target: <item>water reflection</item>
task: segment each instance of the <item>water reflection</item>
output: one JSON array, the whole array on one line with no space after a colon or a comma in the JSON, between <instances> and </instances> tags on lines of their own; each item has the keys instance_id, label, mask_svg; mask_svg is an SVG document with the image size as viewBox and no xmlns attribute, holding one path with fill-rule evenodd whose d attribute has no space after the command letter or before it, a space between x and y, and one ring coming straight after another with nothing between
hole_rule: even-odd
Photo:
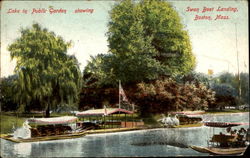
<instances>
[{"instance_id":1,"label":"water reflection","mask_svg":"<svg viewBox=\"0 0 250 158\"><path fill-rule=\"evenodd\" d=\"M1 156L4 157L97 157L95 156L101 157L142 156L190 156L207 155L207 154L198 152L186 147L190 145L206 146L208 138L212 136L213 131L209 127L201 126L203 127L185 128L176 129L176 128L144 130L138 131L133 131L117 133L113 133L89 135L81 138L62 140L38 142L26 143L15 143L1 139ZM205 115L204 117L209 119L212 121L239 122L249 122L249 117L248 113L239 115L239 114L213 116ZM215 128L215 132L225 132L225 129ZM235 127L235 129L239 129L242 127L247 128L250 126L246 125L244 126Z\"/></svg>"},{"instance_id":2,"label":"water reflection","mask_svg":"<svg viewBox=\"0 0 250 158\"><path fill-rule=\"evenodd\" d=\"M29 143L15 143L14 146L14 150L20 155L31 155L31 144Z\"/></svg>"},{"instance_id":3,"label":"water reflection","mask_svg":"<svg viewBox=\"0 0 250 158\"><path fill-rule=\"evenodd\" d=\"M133 143L132 141L131 145L141 146L152 145L169 145L182 148L187 148L188 146L186 139L186 133L188 132L181 132L181 130L169 129L156 129L158 130L154 130L146 131L143 133L143 135L136 137L140 139L133 139Z\"/></svg>"}]
</instances>

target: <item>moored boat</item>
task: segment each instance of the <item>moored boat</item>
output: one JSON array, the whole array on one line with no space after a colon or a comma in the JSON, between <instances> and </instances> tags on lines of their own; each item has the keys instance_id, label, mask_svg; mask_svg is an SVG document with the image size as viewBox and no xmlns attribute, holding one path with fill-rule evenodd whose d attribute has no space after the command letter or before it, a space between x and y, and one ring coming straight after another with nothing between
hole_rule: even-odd
<instances>
[{"instance_id":1,"label":"moored boat","mask_svg":"<svg viewBox=\"0 0 250 158\"><path fill-rule=\"evenodd\" d=\"M212 138L208 141L208 145L207 147L195 146L188 146L191 148L199 152L212 154L213 155L236 155L243 154L246 150L248 146L249 143L247 137L247 131L243 128L241 128L237 134L237 130L232 130L231 127L242 125L239 123L235 123L215 122L205 122L204 125L210 127L212 127L227 128L227 132L231 134L224 134L221 132L218 134L213 134Z\"/></svg>"},{"instance_id":2,"label":"moored boat","mask_svg":"<svg viewBox=\"0 0 250 158\"><path fill-rule=\"evenodd\" d=\"M128 131L146 129L146 128L139 126L128 127L122 128L113 128L105 129L96 128L95 124L85 124L79 123L78 118L74 116L64 116L64 117L42 118L32 118L28 119L24 122L23 127L19 128L12 134L2 134L1 133L0 138L17 143L29 142L46 141L55 140L66 139L77 138L85 136L85 135L102 133L117 132Z\"/></svg>"},{"instance_id":3,"label":"moored boat","mask_svg":"<svg viewBox=\"0 0 250 158\"><path fill-rule=\"evenodd\" d=\"M70 138L79 137L85 135L84 130L78 129L76 125L78 118L73 116L64 116L62 117L42 118L30 118L28 119L24 122L22 127L15 130L13 134L6 135L2 135L1 138L11 141L16 142L25 142L44 141L49 140L66 139Z\"/></svg>"},{"instance_id":4,"label":"moored boat","mask_svg":"<svg viewBox=\"0 0 250 158\"><path fill-rule=\"evenodd\" d=\"M231 148L220 148L206 147L194 146L190 146L190 148L199 152L206 153L208 153L216 155L236 155L244 153L247 147Z\"/></svg>"},{"instance_id":5,"label":"moored boat","mask_svg":"<svg viewBox=\"0 0 250 158\"><path fill-rule=\"evenodd\" d=\"M172 112L172 114L177 114L190 115L200 115L205 114L205 111L181 111L177 112Z\"/></svg>"}]
</instances>

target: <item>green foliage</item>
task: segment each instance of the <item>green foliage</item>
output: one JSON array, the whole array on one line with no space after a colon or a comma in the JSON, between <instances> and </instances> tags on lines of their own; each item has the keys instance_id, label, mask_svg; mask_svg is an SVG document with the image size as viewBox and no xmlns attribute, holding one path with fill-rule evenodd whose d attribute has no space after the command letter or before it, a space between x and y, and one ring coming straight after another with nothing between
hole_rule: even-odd
<instances>
[{"instance_id":1,"label":"green foliage","mask_svg":"<svg viewBox=\"0 0 250 158\"><path fill-rule=\"evenodd\" d=\"M184 30L181 20L178 14L168 2L157 0L150 1L148 0L142 0L138 2L133 2L129 0L120 2L114 6L110 13L110 21L108 25L109 29L107 33L110 51L112 53L118 55L128 55L133 56L136 54L146 54L148 58L154 59L160 62L164 68L172 74L184 74L192 70L195 65L195 58L193 55L189 37L187 31Z\"/></svg>"},{"instance_id":2,"label":"green foliage","mask_svg":"<svg viewBox=\"0 0 250 158\"><path fill-rule=\"evenodd\" d=\"M35 100L39 100L41 104L47 108L47 111L50 110L50 106L54 107L60 103L66 103L72 105L77 102L78 98L79 91L82 83L81 78L81 73L79 67L78 61L74 56L70 56L66 54L67 50L71 43L69 42L65 42L62 37L56 36L54 32L49 32L47 29L43 28L38 24L33 24L32 28L22 29L21 32L21 37L17 39L14 43L10 45L8 49L11 53L11 57L16 59L17 63L15 70L18 79L14 81L15 95L15 101L20 105L19 109L23 111L25 106L29 104Z\"/></svg>"},{"instance_id":3,"label":"green foliage","mask_svg":"<svg viewBox=\"0 0 250 158\"><path fill-rule=\"evenodd\" d=\"M241 90L241 93L242 101L249 104L249 73L240 73Z\"/></svg>"},{"instance_id":4,"label":"green foliage","mask_svg":"<svg viewBox=\"0 0 250 158\"><path fill-rule=\"evenodd\" d=\"M154 80L164 76L173 76L177 74L185 74L193 69L195 65L195 59L193 55L191 46L187 32L183 28L179 16L169 3L157 0L152 1L144 0L146 1L133 2L129 0L125 0L117 3L112 9L110 13L110 20L108 24L108 30L107 34L108 38L110 54L101 54L91 58L84 71L84 84L90 86L90 83L96 83L98 88L107 85L117 86L118 80L121 80L123 84L130 83L138 83L144 81Z\"/></svg>"},{"instance_id":5,"label":"green foliage","mask_svg":"<svg viewBox=\"0 0 250 158\"><path fill-rule=\"evenodd\" d=\"M22 127L23 123L25 120L25 118L21 118L16 116L18 115L14 116L9 115L1 114L0 127L1 130L0 131L1 134L13 133L13 127L17 128Z\"/></svg>"},{"instance_id":6,"label":"green foliage","mask_svg":"<svg viewBox=\"0 0 250 158\"><path fill-rule=\"evenodd\" d=\"M116 56L111 54L106 55L102 55L102 54L92 58L91 60L85 68L84 73L85 75L90 74L88 78L84 78L86 83L86 84L93 81L93 80L97 80L97 82L96 82L99 86L104 85L110 85L117 86L118 81L121 80L123 84L128 83L136 83L147 80L151 80L155 79L159 77L159 74L167 74L167 72L162 66L159 62L151 58L149 58L145 55L136 55L132 56L128 55Z\"/></svg>"},{"instance_id":7,"label":"green foliage","mask_svg":"<svg viewBox=\"0 0 250 158\"><path fill-rule=\"evenodd\" d=\"M12 111L17 109L18 105L14 102L13 97L13 83L17 76L15 75L11 75L13 76L10 76L6 78L2 78L1 81L0 87L1 91L0 99L1 103L1 107L2 109L0 110L7 111Z\"/></svg>"},{"instance_id":8,"label":"green foliage","mask_svg":"<svg viewBox=\"0 0 250 158\"><path fill-rule=\"evenodd\" d=\"M218 76L219 77L214 78L215 84L222 84L227 85L233 88L235 92L233 93L237 93L236 96L235 95L235 94L231 96L233 97L239 96L239 84L238 75L236 75L226 72L222 73ZM247 73L240 73L241 97L241 102L248 103L249 103L249 74Z\"/></svg>"},{"instance_id":9,"label":"green foliage","mask_svg":"<svg viewBox=\"0 0 250 158\"><path fill-rule=\"evenodd\" d=\"M216 96L229 96L236 97L237 95L237 91L232 86L225 84L213 84L211 88L213 90L216 92Z\"/></svg>"},{"instance_id":10,"label":"green foliage","mask_svg":"<svg viewBox=\"0 0 250 158\"><path fill-rule=\"evenodd\" d=\"M237 97L237 91L231 85L225 84L220 84L216 83L212 85L211 89L215 91L215 96L216 100L215 103L210 106L210 108L218 108L222 109L226 107L224 106L235 106L237 101L236 95Z\"/></svg>"},{"instance_id":11,"label":"green foliage","mask_svg":"<svg viewBox=\"0 0 250 158\"><path fill-rule=\"evenodd\" d=\"M233 74L226 72L224 72L220 74L217 78L219 82L220 83L225 84L229 84L233 86L233 85L236 86L237 84L237 80L235 80L235 78L234 74Z\"/></svg>"},{"instance_id":12,"label":"green foliage","mask_svg":"<svg viewBox=\"0 0 250 158\"><path fill-rule=\"evenodd\" d=\"M206 74L193 71L190 72L184 75L179 75L175 76L175 80L179 83L187 83L185 82L192 83L201 83L205 85L209 88L210 87L210 83L212 79Z\"/></svg>"}]
</instances>

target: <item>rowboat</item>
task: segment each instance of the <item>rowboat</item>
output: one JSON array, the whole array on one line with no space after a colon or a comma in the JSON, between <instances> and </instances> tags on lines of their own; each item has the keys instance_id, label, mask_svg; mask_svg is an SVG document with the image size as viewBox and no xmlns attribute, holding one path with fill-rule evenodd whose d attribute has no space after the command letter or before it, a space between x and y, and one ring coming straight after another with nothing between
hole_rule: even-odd
<instances>
[{"instance_id":1,"label":"rowboat","mask_svg":"<svg viewBox=\"0 0 250 158\"><path fill-rule=\"evenodd\" d=\"M218 148L208 147L192 146L188 146L194 150L199 151L197 152L208 153L215 155L239 155L245 152L247 147L231 148Z\"/></svg>"},{"instance_id":2,"label":"rowboat","mask_svg":"<svg viewBox=\"0 0 250 158\"><path fill-rule=\"evenodd\" d=\"M249 143L247 138L247 134L243 127L242 129L241 127L241 131L238 131L238 135L236 132L233 132L238 130L234 130L231 134L223 134L221 131L220 134L213 134L211 140L208 140L208 147L194 146L188 146L192 149L199 152L204 153L208 153L214 155L236 155L243 154L246 150ZM210 127L216 127L223 128L227 128L227 132L231 131L231 127L237 126L241 125L237 123L214 122L205 122L204 125ZM245 132L245 136L244 134Z\"/></svg>"}]
</instances>

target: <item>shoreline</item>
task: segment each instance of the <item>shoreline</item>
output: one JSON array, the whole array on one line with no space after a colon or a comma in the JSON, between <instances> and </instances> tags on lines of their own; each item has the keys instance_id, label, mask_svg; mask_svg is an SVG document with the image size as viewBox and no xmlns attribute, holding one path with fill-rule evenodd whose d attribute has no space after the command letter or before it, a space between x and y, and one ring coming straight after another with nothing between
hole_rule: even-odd
<instances>
[{"instance_id":1,"label":"shoreline","mask_svg":"<svg viewBox=\"0 0 250 158\"><path fill-rule=\"evenodd\" d=\"M101 134L105 134L110 133L108 134L123 132L137 131L161 129L169 129L166 127L162 127L158 126L160 127L140 127L124 128L120 128L104 129L90 130L82 132L70 134L68 135L59 135L51 136L39 137L24 139L15 139L10 135L12 134L1 134L0 137L2 139L17 143L34 142L47 141L54 140L58 140L71 139L78 138L90 135ZM204 123L201 123L197 124L182 125L175 127L171 127L172 129L185 128L201 127L203 124Z\"/></svg>"}]
</instances>

